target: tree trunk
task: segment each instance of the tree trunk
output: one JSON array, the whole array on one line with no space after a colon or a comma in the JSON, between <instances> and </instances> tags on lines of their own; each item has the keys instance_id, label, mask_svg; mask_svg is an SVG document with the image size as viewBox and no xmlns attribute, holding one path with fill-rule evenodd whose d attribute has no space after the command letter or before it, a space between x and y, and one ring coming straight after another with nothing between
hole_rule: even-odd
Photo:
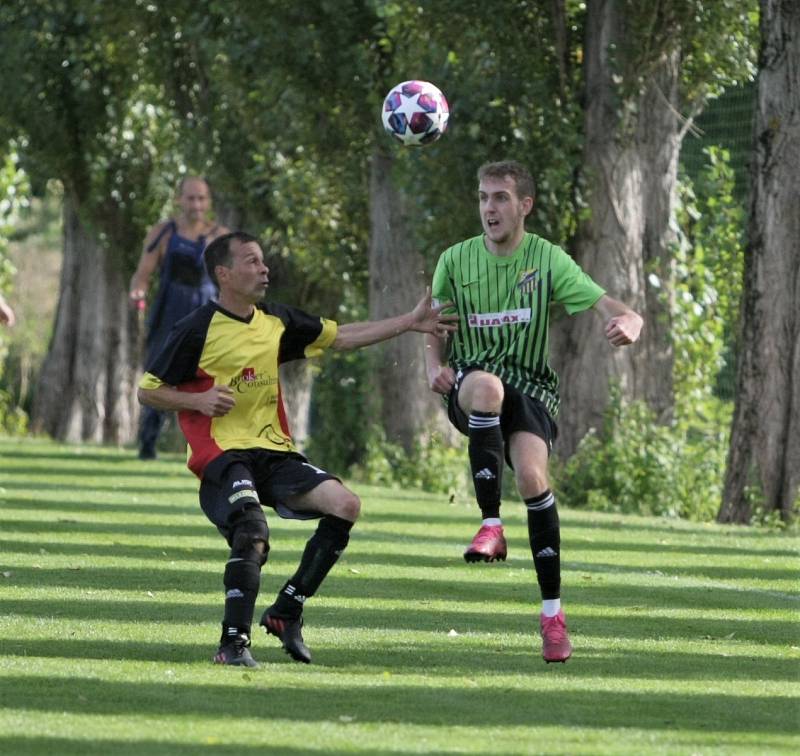
<instances>
[{"instance_id":1,"label":"tree trunk","mask_svg":"<svg viewBox=\"0 0 800 756\"><path fill-rule=\"evenodd\" d=\"M748 242L745 261L740 350L734 415L723 500L717 519L721 522L749 522L754 495L762 499L766 511L778 511L784 520L789 520L800 489L800 279L800 186L797 179L800 161L800 7L795 0L761 0L761 26L762 46L760 54Z\"/></svg>"},{"instance_id":2,"label":"tree trunk","mask_svg":"<svg viewBox=\"0 0 800 756\"><path fill-rule=\"evenodd\" d=\"M429 282L423 259L414 246L414 235L402 195L392 184L392 157L376 150L372 157L370 182L369 317L373 320L394 316L413 309ZM446 423L439 398L427 388L422 334L408 333L373 347L376 387L381 399L381 419L388 441L402 445L408 452L423 432L434 426L444 431Z\"/></svg>"},{"instance_id":3,"label":"tree trunk","mask_svg":"<svg viewBox=\"0 0 800 756\"><path fill-rule=\"evenodd\" d=\"M559 419L559 455L570 456L588 429L600 427L611 379L620 382L625 398L645 399L663 420L669 418L673 405L672 364L669 312L661 293L669 288L669 246L674 237L670 226L675 200L678 158L682 136L677 117L679 54L676 49L661 58L640 93L628 102L621 101L612 52L624 33L614 0L597 0L588 4L585 74L587 91L585 126L586 134L584 163L588 180L589 220L582 226L572 253L583 269L613 297L626 303L645 317L645 326L639 344L616 350L607 343L599 319L588 314L560 320L554 329L553 362L561 376L563 406Z\"/></svg>"},{"instance_id":4,"label":"tree trunk","mask_svg":"<svg viewBox=\"0 0 800 756\"><path fill-rule=\"evenodd\" d=\"M33 412L33 427L59 440L122 443L132 440L135 435L138 407L135 399L136 365L138 358L135 342L135 317L127 302L127 287L119 256L104 248L80 217L78 204L71 192L64 192L64 250L59 299L53 336L39 376Z\"/></svg>"}]
</instances>

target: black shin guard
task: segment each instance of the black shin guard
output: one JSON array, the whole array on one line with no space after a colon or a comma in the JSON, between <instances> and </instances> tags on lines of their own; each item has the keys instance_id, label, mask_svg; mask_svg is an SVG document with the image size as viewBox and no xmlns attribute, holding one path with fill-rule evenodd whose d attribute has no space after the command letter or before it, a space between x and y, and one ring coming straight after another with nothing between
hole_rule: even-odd
<instances>
[{"instance_id":1,"label":"black shin guard","mask_svg":"<svg viewBox=\"0 0 800 756\"><path fill-rule=\"evenodd\" d=\"M469 441L468 450L471 470L477 501L484 518L499 517L504 456L504 445L498 413L474 411L469 416L468 437Z\"/></svg>"},{"instance_id":2,"label":"black shin guard","mask_svg":"<svg viewBox=\"0 0 800 756\"><path fill-rule=\"evenodd\" d=\"M225 606L223 622L223 638L241 633L250 634L253 615L260 585L260 571L267 558L268 548L268 531L265 518L261 509L250 508L244 511L235 524L231 539L231 553L226 566L223 580L225 588Z\"/></svg>"},{"instance_id":3,"label":"black shin guard","mask_svg":"<svg viewBox=\"0 0 800 756\"><path fill-rule=\"evenodd\" d=\"M295 574L281 589L273 606L277 615L291 619L300 615L305 601L315 594L322 582L349 542L349 534L353 523L333 515L326 515L321 519L316 531L307 543L298 568Z\"/></svg>"},{"instance_id":4,"label":"black shin guard","mask_svg":"<svg viewBox=\"0 0 800 756\"><path fill-rule=\"evenodd\" d=\"M234 558L226 564L224 579L225 592L225 605L223 622L224 634L229 635L236 635L240 633L250 634L251 624L260 585L260 566L257 561Z\"/></svg>"},{"instance_id":5,"label":"black shin guard","mask_svg":"<svg viewBox=\"0 0 800 756\"><path fill-rule=\"evenodd\" d=\"M548 490L538 496L525 500L528 513L528 528L530 545L542 598L546 600L560 598L560 531L559 520L554 495Z\"/></svg>"}]
</instances>

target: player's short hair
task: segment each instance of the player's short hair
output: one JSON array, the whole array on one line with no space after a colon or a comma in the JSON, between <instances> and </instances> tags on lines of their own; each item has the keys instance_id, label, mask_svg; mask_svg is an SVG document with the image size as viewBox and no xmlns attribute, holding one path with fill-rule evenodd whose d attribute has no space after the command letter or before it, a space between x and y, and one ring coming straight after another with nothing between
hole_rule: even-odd
<instances>
[{"instance_id":1,"label":"player's short hair","mask_svg":"<svg viewBox=\"0 0 800 756\"><path fill-rule=\"evenodd\" d=\"M203 254L206 268L209 277L215 286L219 287L219 283L215 272L215 268L220 265L227 268L231 267L232 263L231 242L236 240L241 244L253 242L260 243L257 237L242 231L235 231L224 235L213 240L206 248Z\"/></svg>"},{"instance_id":2,"label":"player's short hair","mask_svg":"<svg viewBox=\"0 0 800 756\"><path fill-rule=\"evenodd\" d=\"M479 182L485 178L503 179L509 176L514 182L518 198L530 197L535 200L536 187L534 179L526 167L517 161L507 160L506 161L490 162L481 165L477 173Z\"/></svg>"}]
</instances>

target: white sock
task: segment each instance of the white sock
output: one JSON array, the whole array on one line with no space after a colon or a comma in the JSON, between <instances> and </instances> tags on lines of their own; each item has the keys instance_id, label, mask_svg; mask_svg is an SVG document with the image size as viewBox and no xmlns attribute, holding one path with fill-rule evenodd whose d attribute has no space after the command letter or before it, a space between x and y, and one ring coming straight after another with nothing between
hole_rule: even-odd
<instances>
[{"instance_id":1,"label":"white sock","mask_svg":"<svg viewBox=\"0 0 800 756\"><path fill-rule=\"evenodd\" d=\"M499 518L486 518L482 520L482 526L501 526L503 521Z\"/></svg>"},{"instance_id":2,"label":"white sock","mask_svg":"<svg viewBox=\"0 0 800 756\"><path fill-rule=\"evenodd\" d=\"M558 614L561 608L561 602L559 597L558 599L542 600L542 614L547 617L552 617Z\"/></svg>"}]
</instances>

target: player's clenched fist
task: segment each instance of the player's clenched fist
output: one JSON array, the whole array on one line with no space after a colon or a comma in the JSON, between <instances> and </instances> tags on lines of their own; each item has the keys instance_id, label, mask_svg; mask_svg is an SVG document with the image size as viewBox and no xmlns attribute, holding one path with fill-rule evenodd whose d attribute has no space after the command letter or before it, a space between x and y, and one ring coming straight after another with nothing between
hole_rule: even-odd
<instances>
[{"instance_id":1,"label":"player's clenched fist","mask_svg":"<svg viewBox=\"0 0 800 756\"><path fill-rule=\"evenodd\" d=\"M207 416L214 417L218 417L226 415L235 405L235 401L232 390L229 386L223 385L214 386L207 391L197 395L197 403L196 410Z\"/></svg>"},{"instance_id":2,"label":"player's clenched fist","mask_svg":"<svg viewBox=\"0 0 800 756\"><path fill-rule=\"evenodd\" d=\"M455 371L448 366L438 365L434 365L427 371L429 387L435 392L442 394L447 395L453 387L455 383Z\"/></svg>"}]
</instances>

